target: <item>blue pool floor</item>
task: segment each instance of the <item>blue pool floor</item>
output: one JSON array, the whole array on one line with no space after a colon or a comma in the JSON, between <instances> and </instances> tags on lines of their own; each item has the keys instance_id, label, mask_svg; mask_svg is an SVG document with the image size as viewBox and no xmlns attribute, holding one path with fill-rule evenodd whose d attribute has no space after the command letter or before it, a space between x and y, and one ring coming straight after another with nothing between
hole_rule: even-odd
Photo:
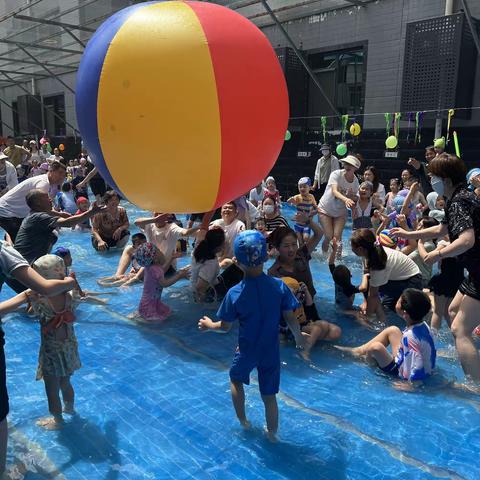
<instances>
[{"instance_id":1,"label":"blue pool floor","mask_svg":"<svg viewBox=\"0 0 480 480\"><path fill-rule=\"evenodd\" d=\"M215 309L190 303L186 280L164 291L164 300L175 312L161 327L136 325L126 316L136 310L141 293L142 285L117 290L105 306L82 304L78 307L76 328L83 367L71 378L75 389L77 416L69 417L63 431L45 431L35 425L36 419L48 413L42 382L35 381L39 336L38 322L21 313L5 317L7 372L11 408L8 459L10 477L17 479L226 479L411 479L444 478L477 480L480 476L480 397L456 391L444 385L454 379L464 381L449 330L442 331L437 346L442 353L436 376L428 386L415 393L405 393L394 390L391 379L362 363L355 362L326 344L314 349L310 365L300 360L293 346L283 347L281 389L279 396L280 418L279 443L272 444L263 436L264 413L256 382L246 388L248 416L255 428L244 432L237 423L230 401L228 371L236 341L236 330L224 335L198 333L197 322L203 314L214 315ZM74 260L73 268L83 288L98 291L97 277L114 273L119 253L98 254L91 249L89 234L62 230L58 245L70 247ZM333 288L326 260L316 255L311 264L318 293L316 302L322 318L337 323L344 331L340 344L356 345L372 337L373 333L360 328L349 318L336 312L333 300ZM348 249L343 261L351 267L357 281L360 276L359 263ZM131 222L144 213L127 205ZM4 286L0 299L11 297L11 290ZM186 256L180 260L181 266L190 262Z\"/></svg>"}]
</instances>

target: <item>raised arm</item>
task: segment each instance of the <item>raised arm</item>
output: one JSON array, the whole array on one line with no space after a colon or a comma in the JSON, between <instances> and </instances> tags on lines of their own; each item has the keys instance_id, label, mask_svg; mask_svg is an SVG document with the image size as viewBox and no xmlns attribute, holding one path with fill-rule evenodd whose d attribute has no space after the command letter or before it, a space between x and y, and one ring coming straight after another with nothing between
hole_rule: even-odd
<instances>
[{"instance_id":1,"label":"raised arm","mask_svg":"<svg viewBox=\"0 0 480 480\"><path fill-rule=\"evenodd\" d=\"M66 292L75 288L75 280L69 276L62 280L47 280L44 278L32 268L28 266L22 266L14 270L11 275L17 280L27 287L28 287L42 295L49 296L54 296Z\"/></svg>"},{"instance_id":2,"label":"raised arm","mask_svg":"<svg viewBox=\"0 0 480 480\"><path fill-rule=\"evenodd\" d=\"M151 217L144 217L136 219L134 222L135 225L140 228L143 229L146 225L154 223L160 224L161 226L165 225L169 217L169 214L164 213Z\"/></svg>"}]
</instances>

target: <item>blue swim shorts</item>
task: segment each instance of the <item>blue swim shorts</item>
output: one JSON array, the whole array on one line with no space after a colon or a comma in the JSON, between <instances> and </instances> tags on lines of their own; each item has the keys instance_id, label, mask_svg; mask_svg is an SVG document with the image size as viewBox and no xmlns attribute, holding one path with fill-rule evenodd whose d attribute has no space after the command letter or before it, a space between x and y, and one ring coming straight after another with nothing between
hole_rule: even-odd
<instances>
[{"instance_id":1,"label":"blue swim shorts","mask_svg":"<svg viewBox=\"0 0 480 480\"><path fill-rule=\"evenodd\" d=\"M253 369L257 368L258 374L259 390L262 395L274 395L278 393L280 381L280 362L268 362L268 365L263 365L254 358L244 354L237 350L234 357L230 371L230 379L235 382L241 382L247 385L250 385L250 374Z\"/></svg>"}]
</instances>

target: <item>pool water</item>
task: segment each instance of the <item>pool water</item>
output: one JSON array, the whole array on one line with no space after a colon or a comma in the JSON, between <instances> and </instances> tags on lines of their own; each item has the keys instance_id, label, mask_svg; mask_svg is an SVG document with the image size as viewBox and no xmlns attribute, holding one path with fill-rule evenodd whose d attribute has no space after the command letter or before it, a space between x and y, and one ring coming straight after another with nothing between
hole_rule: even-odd
<instances>
[{"instance_id":1,"label":"pool water","mask_svg":"<svg viewBox=\"0 0 480 480\"><path fill-rule=\"evenodd\" d=\"M444 384L455 379L464 379L448 330L442 331L437 346L442 353L435 378L416 394L394 390L392 380L364 364L353 361L328 345L315 347L310 365L301 360L292 345L281 348L282 374L279 398L280 416L279 443L271 444L263 434L264 416L262 404L255 381L247 388L247 413L255 428L244 432L237 423L230 400L228 371L236 343L236 329L225 335L198 332L197 321L203 314L214 315L215 309L191 304L186 280L164 290L163 299L175 312L162 326L156 327L135 324L126 317L138 306L142 285L116 290L105 307L82 303L78 308L76 329L83 366L71 379L75 389L77 416L69 417L63 431L45 431L35 425L36 418L47 415L47 405L42 382L35 382L39 336L38 323L24 314L11 314L5 318L7 373L11 406L8 460L11 477L19 479L170 479L424 479L429 478L480 479L480 397L455 391ZM73 268L83 288L99 291L95 278L114 273L119 254L109 253L102 255L92 251L89 234L63 230L58 244L71 248L74 263ZM337 323L344 331L340 344L356 345L372 337L373 333L359 327L350 319L337 313L333 301L334 292L326 261L317 256L311 264L318 293L316 303L322 318ZM343 261L351 267L356 281L360 280L359 262L348 249ZM126 204L131 221L145 213ZM6 286L0 295L2 300L12 295ZM189 263L187 257L180 260L180 266ZM286 215L293 212L285 206ZM399 325L399 319L390 318Z\"/></svg>"}]
</instances>

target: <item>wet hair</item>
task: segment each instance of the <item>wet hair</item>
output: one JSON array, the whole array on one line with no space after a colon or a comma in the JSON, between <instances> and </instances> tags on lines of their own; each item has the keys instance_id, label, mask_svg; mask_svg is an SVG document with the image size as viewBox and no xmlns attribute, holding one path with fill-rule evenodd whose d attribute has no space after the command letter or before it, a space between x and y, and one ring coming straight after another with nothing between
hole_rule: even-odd
<instances>
[{"instance_id":1,"label":"wet hair","mask_svg":"<svg viewBox=\"0 0 480 480\"><path fill-rule=\"evenodd\" d=\"M436 219L432 217L425 217L421 219L422 223L424 229L439 225L440 222Z\"/></svg>"},{"instance_id":2,"label":"wet hair","mask_svg":"<svg viewBox=\"0 0 480 480\"><path fill-rule=\"evenodd\" d=\"M443 153L436 156L428 165L428 170L430 174L444 179L449 178L452 182L453 185L457 185L466 183L467 169L463 160L455 155L446 153Z\"/></svg>"},{"instance_id":3,"label":"wet hair","mask_svg":"<svg viewBox=\"0 0 480 480\"><path fill-rule=\"evenodd\" d=\"M116 197L118 200L119 198L119 197L117 193L113 190L107 190L103 197L103 200L105 204L109 202L108 201Z\"/></svg>"},{"instance_id":4,"label":"wet hair","mask_svg":"<svg viewBox=\"0 0 480 480\"><path fill-rule=\"evenodd\" d=\"M62 192L68 192L72 190L72 184L69 182L64 182L61 187Z\"/></svg>"},{"instance_id":5,"label":"wet hair","mask_svg":"<svg viewBox=\"0 0 480 480\"><path fill-rule=\"evenodd\" d=\"M269 236L269 241L274 247L278 249L285 238L290 235L297 240L297 236L294 230L289 227L281 226L275 229Z\"/></svg>"},{"instance_id":6,"label":"wet hair","mask_svg":"<svg viewBox=\"0 0 480 480\"><path fill-rule=\"evenodd\" d=\"M365 172L367 171L371 171L374 177L373 181L371 183L373 184L373 188L372 192L374 193L377 192L379 185L379 178L377 170L374 166L368 166L365 168Z\"/></svg>"},{"instance_id":7,"label":"wet hair","mask_svg":"<svg viewBox=\"0 0 480 480\"><path fill-rule=\"evenodd\" d=\"M200 263L215 258L218 250L225 242L225 234L222 228L215 228L206 232L205 237L196 247L193 253L195 260Z\"/></svg>"},{"instance_id":8,"label":"wet hair","mask_svg":"<svg viewBox=\"0 0 480 480\"><path fill-rule=\"evenodd\" d=\"M140 241L142 240L146 242L146 236L142 233L138 232L140 233L137 233L133 234L131 238L132 244L136 242L136 241Z\"/></svg>"},{"instance_id":9,"label":"wet hair","mask_svg":"<svg viewBox=\"0 0 480 480\"><path fill-rule=\"evenodd\" d=\"M414 324L421 323L426 315L431 311L431 303L429 297L423 292L417 289L409 288L404 290L400 297L400 308L407 313Z\"/></svg>"},{"instance_id":10,"label":"wet hair","mask_svg":"<svg viewBox=\"0 0 480 480\"><path fill-rule=\"evenodd\" d=\"M368 267L373 270L382 270L386 268L387 256L382 246L377 244L375 235L370 229L362 228L357 230L352 233L351 242L352 247L358 248L361 247L367 251L367 257Z\"/></svg>"},{"instance_id":11,"label":"wet hair","mask_svg":"<svg viewBox=\"0 0 480 480\"><path fill-rule=\"evenodd\" d=\"M339 265L334 267L334 269L332 273L332 277L335 283L342 287L345 287L351 284L351 273L349 269L344 265Z\"/></svg>"},{"instance_id":12,"label":"wet hair","mask_svg":"<svg viewBox=\"0 0 480 480\"><path fill-rule=\"evenodd\" d=\"M37 205L38 199L44 196L45 194L46 193L41 190L37 189L32 189L26 194L25 199L27 205L31 210L35 210L35 208Z\"/></svg>"}]
</instances>

